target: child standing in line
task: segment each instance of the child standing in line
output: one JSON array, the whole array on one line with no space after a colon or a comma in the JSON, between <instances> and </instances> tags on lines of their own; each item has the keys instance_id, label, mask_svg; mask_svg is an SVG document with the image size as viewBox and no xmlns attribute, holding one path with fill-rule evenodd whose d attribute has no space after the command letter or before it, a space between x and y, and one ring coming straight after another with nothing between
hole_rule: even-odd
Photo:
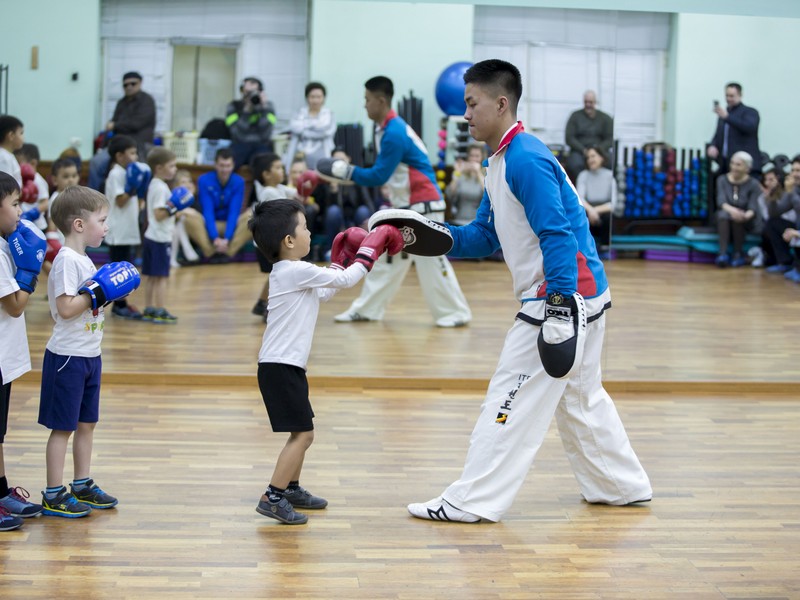
<instances>
[{"instance_id":1,"label":"child standing in line","mask_svg":"<svg viewBox=\"0 0 800 600\"><path fill-rule=\"evenodd\" d=\"M149 169L142 163L138 162L137 142L130 137L116 134L111 140L108 148L111 159L110 167L105 186L105 194L110 205L108 217L109 233L106 240L109 250L109 262L133 261L137 247L141 243L139 223L140 202L144 202L150 177ZM143 315L123 298L114 303L112 310L113 315L124 319L141 320Z\"/></svg>"},{"instance_id":2,"label":"child standing in line","mask_svg":"<svg viewBox=\"0 0 800 600\"><path fill-rule=\"evenodd\" d=\"M73 186L62 191L50 210L55 225L65 234L65 243L55 260L48 281L48 300L51 314L55 322L52 335L46 346L42 370L42 382L38 422L51 430L46 449L47 486L43 493L44 515L72 518L87 516L93 508L106 509L116 506L117 499L103 491L93 480L90 473L94 430L99 418L99 403L101 376L101 343L104 327L104 306L131 293L139 286L139 274L131 264L126 262L105 264L98 271L86 253L86 247L98 247L108 231L108 202L102 194L87 187ZM73 446L74 478L69 491L62 484L67 446L74 431Z\"/></svg>"},{"instance_id":3,"label":"child standing in line","mask_svg":"<svg viewBox=\"0 0 800 600\"><path fill-rule=\"evenodd\" d=\"M5 172L11 175L16 181L19 187L23 185L20 165L13 153L22 148L24 141L24 124L18 119L10 115L2 115L0 118L0 172Z\"/></svg>"},{"instance_id":4,"label":"child standing in line","mask_svg":"<svg viewBox=\"0 0 800 600\"><path fill-rule=\"evenodd\" d=\"M142 320L160 324L174 324L178 319L165 308L166 289L170 268L170 257L177 213L189 207L195 200L186 188L180 186L171 191L167 182L174 178L177 170L176 157L172 151L162 147L156 147L148 153L147 161L153 175L147 194L147 209L148 225L144 235L142 272L144 276L146 305Z\"/></svg>"},{"instance_id":5,"label":"child standing in line","mask_svg":"<svg viewBox=\"0 0 800 600\"><path fill-rule=\"evenodd\" d=\"M178 250L182 252L185 264L190 265L199 263L200 257L192 244L185 227L186 214L191 213L196 213L195 208L188 208L176 216L176 222L173 237L171 253L171 268L179 268L182 266L178 259ZM179 169L176 173L175 177L171 185L172 189L180 187L187 189L192 196L196 196L196 187L190 172L184 169Z\"/></svg>"},{"instance_id":6,"label":"child standing in line","mask_svg":"<svg viewBox=\"0 0 800 600\"><path fill-rule=\"evenodd\" d=\"M270 275L269 311L267 325L258 359L258 380L273 432L289 432L289 438L279 456L268 488L258 503L257 512L286 524L304 524L308 518L294 508L321 509L327 507L327 500L310 494L299 482L306 451L314 440L313 412L309 398L306 367L320 303L329 299L340 289L352 287L362 279L382 253L396 254L404 247L402 236L396 228L386 225L377 227L369 234L357 227L338 234L333 246L331 268L326 268L301 260L310 252L311 238L302 204L294 200L278 199L256 205L249 227L260 250L274 267Z\"/></svg>"},{"instance_id":7,"label":"child standing in line","mask_svg":"<svg viewBox=\"0 0 800 600\"><path fill-rule=\"evenodd\" d=\"M20 222L20 188L13 176L0 171L0 341L0 425L0 532L18 529L23 523L22 518L33 517L42 512L42 506L27 501L29 495L26 489L8 486L4 460L4 437L7 432L11 386L13 381L31 369L24 312L30 296L35 289L44 254L45 240L38 233Z\"/></svg>"}]
</instances>

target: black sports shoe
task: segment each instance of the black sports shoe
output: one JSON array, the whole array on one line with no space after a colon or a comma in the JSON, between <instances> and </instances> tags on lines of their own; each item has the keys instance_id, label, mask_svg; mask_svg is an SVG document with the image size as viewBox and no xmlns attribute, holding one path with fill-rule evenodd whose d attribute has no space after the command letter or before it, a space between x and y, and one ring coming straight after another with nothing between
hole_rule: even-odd
<instances>
[{"instance_id":1,"label":"black sports shoe","mask_svg":"<svg viewBox=\"0 0 800 600\"><path fill-rule=\"evenodd\" d=\"M72 496L80 502L91 507L101 509L107 509L116 506L118 502L116 498L106 493L90 478L84 487L79 490L75 490L72 483L70 485Z\"/></svg>"},{"instance_id":2,"label":"black sports shoe","mask_svg":"<svg viewBox=\"0 0 800 600\"><path fill-rule=\"evenodd\" d=\"M55 498L48 500L44 492L42 502L43 510L43 514L68 518L77 518L84 517L90 514L92 510L91 507L78 501L74 496L67 492L66 487L62 487L58 494Z\"/></svg>"},{"instance_id":3,"label":"black sports shoe","mask_svg":"<svg viewBox=\"0 0 800 600\"><path fill-rule=\"evenodd\" d=\"M259 299L256 303L251 310L252 314L262 317L266 316L268 303L267 300Z\"/></svg>"},{"instance_id":4,"label":"black sports shoe","mask_svg":"<svg viewBox=\"0 0 800 600\"><path fill-rule=\"evenodd\" d=\"M306 515L296 512L290 502L284 496L277 502L271 502L266 494L262 496L255 511L263 515L277 520L283 523L291 525L303 524L307 522L308 518Z\"/></svg>"},{"instance_id":5,"label":"black sports shoe","mask_svg":"<svg viewBox=\"0 0 800 600\"><path fill-rule=\"evenodd\" d=\"M301 486L296 487L298 488L287 488L283 494L286 499L291 503L294 508L318 509L322 509L326 507L328 503L326 499L319 497L313 495Z\"/></svg>"}]
</instances>

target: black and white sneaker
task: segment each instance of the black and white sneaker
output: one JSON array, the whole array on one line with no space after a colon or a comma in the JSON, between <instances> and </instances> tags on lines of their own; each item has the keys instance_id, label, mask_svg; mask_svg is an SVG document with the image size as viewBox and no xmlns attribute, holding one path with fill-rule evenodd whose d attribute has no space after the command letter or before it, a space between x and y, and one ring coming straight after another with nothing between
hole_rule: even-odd
<instances>
[{"instance_id":1,"label":"black and white sneaker","mask_svg":"<svg viewBox=\"0 0 800 600\"><path fill-rule=\"evenodd\" d=\"M409 504L407 508L410 514L417 518L438 521L454 522L475 523L482 519L478 516L461 510L449 503L440 496L425 503L419 503Z\"/></svg>"}]
</instances>

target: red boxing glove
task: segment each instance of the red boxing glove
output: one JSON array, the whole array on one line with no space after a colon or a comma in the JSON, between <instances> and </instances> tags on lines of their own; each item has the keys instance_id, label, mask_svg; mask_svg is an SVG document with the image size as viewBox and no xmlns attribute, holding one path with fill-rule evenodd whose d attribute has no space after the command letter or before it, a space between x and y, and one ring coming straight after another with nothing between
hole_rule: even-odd
<instances>
[{"instance_id":1,"label":"red boxing glove","mask_svg":"<svg viewBox=\"0 0 800 600\"><path fill-rule=\"evenodd\" d=\"M396 227L389 225L379 225L372 230L366 237L357 251L355 261L363 265L370 271L376 260L385 252L392 256L400 252L404 246L404 241L401 233Z\"/></svg>"},{"instance_id":2,"label":"red boxing glove","mask_svg":"<svg viewBox=\"0 0 800 600\"><path fill-rule=\"evenodd\" d=\"M35 171L29 163L24 164L20 165L21 173L21 178L24 186L26 182L34 182L35 176Z\"/></svg>"},{"instance_id":3,"label":"red boxing glove","mask_svg":"<svg viewBox=\"0 0 800 600\"><path fill-rule=\"evenodd\" d=\"M363 229L358 227L351 227L345 231L338 233L334 240L331 251L331 261L333 267L346 268L352 263L361 244L367 236L367 232Z\"/></svg>"},{"instance_id":4,"label":"red boxing glove","mask_svg":"<svg viewBox=\"0 0 800 600\"><path fill-rule=\"evenodd\" d=\"M301 197L306 198L312 194L318 185L320 181L318 174L315 171L307 170L298 177L296 191Z\"/></svg>"},{"instance_id":5,"label":"red boxing glove","mask_svg":"<svg viewBox=\"0 0 800 600\"><path fill-rule=\"evenodd\" d=\"M23 183L20 194L20 202L24 204L35 204L38 200L38 188L33 180L28 180Z\"/></svg>"}]
</instances>

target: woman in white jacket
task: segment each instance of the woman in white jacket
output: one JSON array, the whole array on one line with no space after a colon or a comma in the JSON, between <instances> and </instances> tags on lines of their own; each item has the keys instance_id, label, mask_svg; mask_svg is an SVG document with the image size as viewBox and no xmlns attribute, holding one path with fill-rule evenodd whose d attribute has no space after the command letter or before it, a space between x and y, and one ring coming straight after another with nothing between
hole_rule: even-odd
<instances>
[{"instance_id":1,"label":"woman in white jacket","mask_svg":"<svg viewBox=\"0 0 800 600\"><path fill-rule=\"evenodd\" d=\"M318 160L323 157L330 157L334 147L334 137L337 127L333 112L324 106L326 91L325 86L318 82L309 82L305 88L305 96L307 105L301 108L290 122L290 139L286 154L283 159L285 165L291 165L296 154L302 152L309 169L314 169Z\"/></svg>"}]
</instances>

